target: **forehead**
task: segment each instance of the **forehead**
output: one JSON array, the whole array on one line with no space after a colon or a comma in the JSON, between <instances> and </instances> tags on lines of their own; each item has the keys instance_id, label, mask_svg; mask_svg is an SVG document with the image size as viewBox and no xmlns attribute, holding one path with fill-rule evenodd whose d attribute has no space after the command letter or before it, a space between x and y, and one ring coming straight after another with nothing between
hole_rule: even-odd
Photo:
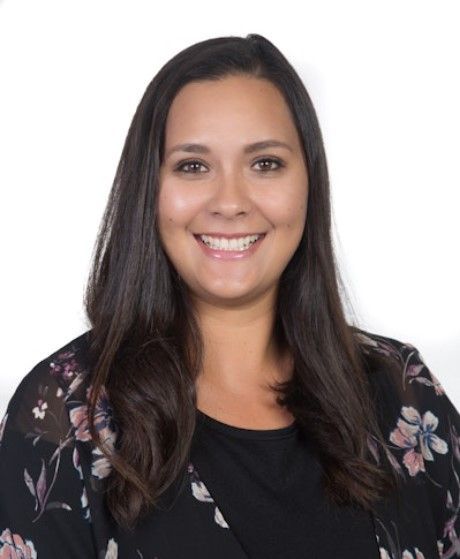
<instances>
[{"instance_id":1,"label":"forehead","mask_svg":"<svg viewBox=\"0 0 460 559\"><path fill-rule=\"evenodd\" d=\"M217 136L221 139L239 137L242 142L258 139L261 135L266 137L281 136L286 141L294 141L296 130L289 108L281 92L269 80L247 76L228 76L217 81L210 80L190 82L179 91L171 104L166 123L166 145L180 141L210 141Z\"/></svg>"}]
</instances>

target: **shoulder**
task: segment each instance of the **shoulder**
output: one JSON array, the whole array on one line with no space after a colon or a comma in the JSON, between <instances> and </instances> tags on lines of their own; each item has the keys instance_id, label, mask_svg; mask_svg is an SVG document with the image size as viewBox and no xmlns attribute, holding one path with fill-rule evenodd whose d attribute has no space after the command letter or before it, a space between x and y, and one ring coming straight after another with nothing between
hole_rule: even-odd
<instances>
[{"instance_id":1,"label":"shoulder","mask_svg":"<svg viewBox=\"0 0 460 559\"><path fill-rule=\"evenodd\" d=\"M78 532L78 538L70 538L66 548L74 556L93 556L93 541L90 527L91 517L85 475L76 442L82 429L74 423L72 415L73 407L78 405L73 396L84 385L83 381L87 373L84 360L87 333L70 341L42 359L22 378L8 404L0 425L0 522L4 537L18 540L25 547L29 546L40 556L59 557L62 550L62 537L67 529L70 537Z\"/></svg>"},{"instance_id":2,"label":"shoulder","mask_svg":"<svg viewBox=\"0 0 460 559\"><path fill-rule=\"evenodd\" d=\"M455 549L460 549L460 540L457 535L460 531L460 413L440 381L442 373L435 372L423 356L420 349L411 343L359 330L357 334L361 340L364 352L385 354L395 363L393 367L377 369L370 374L371 381L376 390L376 402L387 446L385 451L390 462L406 482L407 486L414 488L420 514L430 506L431 521L436 528L437 542L440 553L445 549L446 557L450 557Z\"/></svg>"},{"instance_id":3,"label":"shoulder","mask_svg":"<svg viewBox=\"0 0 460 559\"><path fill-rule=\"evenodd\" d=\"M47 418L59 411L64 406L71 396L79 392L80 396L85 387L84 381L89 373L88 360L88 352L90 329L52 352L38 362L22 377L8 403L0 425L0 434L2 434L6 421L17 430L23 431L33 426L36 421L42 425L47 423Z\"/></svg>"},{"instance_id":4,"label":"shoulder","mask_svg":"<svg viewBox=\"0 0 460 559\"><path fill-rule=\"evenodd\" d=\"M396 420L400 415L407 418L410 416L414 421L418 421L427 428L430 423L432 430L436 427L429 422L438 423L433 415L441 416L446 422L446 415L456 411L436 373L424 358L420 349L410 342L362 330L356 330L356 335L359 341L363 354L370 356L381 355L385 357L385 366L380 365L368 370L370 381L375 391L377 402L380 412L384 414L392 421L396 412Z\"/></svg>"},{"instance_id":5,"label":"shoulder","mask_svg":"<svg viewBox=\"0 0 460 559\"><path fill-rule=\"evenodd\" d=\"M445 404L447 395L440 381L424 358L420 349L410 342L379 334L355 328L354 332L363 354L367 356L384 355L387 367L376 367L373 371L369 370L370 375L376 377L384 384L396 384L396 389L402 401L414 399L424 402L438 402L441 406Z\"/></svg>"},{"instance_id":6,"label":"shoulder","mask_svg":"<svg viewBox=\"0 0 460 559\"><path fill-rule=\"evenodd\" d=\"M0 450L4 455L9 441L18 440L31 440L34 450L39 441L41 446L46 443L49 448L72 448L76 457L75 443L81 444L80 449L91 456L92 464L92 474L99 479L107 476L109 472L108 462L99 449L95 448L90 434L88 408L91 385L90 341L91 331L90 329L57 349L35 364L29 372L22 378L8 404L6 412L0 422ZM115 442L117 427L112 416L112 410L103 385L96 406L96 426L107 445L112 448Z\"/></svg>"},{"instance_id":7,"label":"shoulder","mask_svg":"<svg viewBox=\"0 0 460 559\"><path fill-rule=\"evenodd\" d=\"M421 401L435 401L441 396L446 396L445 391L436 375L430 368L422 355L421 350L412 343L376 333L354 328L354 333L366 362L372 364L367 368L372 383L389 388L394 387L402 402L414 399ZM375 360L376 356L383 356L384 360ZM443 404L444 398L439 398L439 403Z\"/></svg>"},{"instance_id":8,"label":"shoulder","mask_svg":"<svg viewBox=\"0 0 460 559\"><path fill-rule=\"evenodd\" d=\"M361 331L357 334L362 342L364 352L377 352L389 357L395 366L378 368L370 374L371 383L375 391L375 402L384 435L388 444L387 453L395 468L400 470L401 475L418 483L434 484L438 489L445 488L453 471L454 459L458 462L460 455L458 451L458 432L460 416L437 376L422 355L421 351L411 343L373 333Z\"/></svg>"},{"instance_id":9,"label":"shoulder","mask_svg":"<svg viewBox=\"0 0 460 559\"><path fill-rule=\"evenodd\" d=\"M362 329L356 327L352 327L353 334L364 352L369 353L375 352L389 356L399 360L403 352L416 349L412 344L392 337Z\"/></svg>"}]
</instances>

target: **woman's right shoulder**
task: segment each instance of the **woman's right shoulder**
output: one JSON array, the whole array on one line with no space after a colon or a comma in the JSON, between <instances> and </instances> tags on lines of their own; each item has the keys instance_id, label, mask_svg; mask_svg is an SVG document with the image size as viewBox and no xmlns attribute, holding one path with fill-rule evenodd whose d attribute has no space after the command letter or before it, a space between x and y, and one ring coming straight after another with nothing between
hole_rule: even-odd
<instances>
[{"instance_id":1,"label":"woman's right shoulder","mask_svg":"<svg viewBox=\"0 0 460 559\"><path fill-rule=\"evenodd\" d=\"M0 440L6 421L17 426L24 425L29 425L33 422L46 423L45 418L56 412L71 399L77 399L84 400L90 371L88 355L91 329L66 343L39 361L21 378L7 404L7 408L0 424Z\"/></svg>"}]
</instances>

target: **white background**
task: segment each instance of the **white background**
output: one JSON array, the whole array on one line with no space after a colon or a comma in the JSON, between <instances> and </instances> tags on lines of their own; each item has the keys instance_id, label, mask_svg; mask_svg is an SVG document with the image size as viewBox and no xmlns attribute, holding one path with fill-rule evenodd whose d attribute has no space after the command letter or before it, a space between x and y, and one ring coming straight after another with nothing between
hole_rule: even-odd
<instances>
[{"instance_id":1,"label":"white background","mask_svg":"<svg viewBox=\"0 0 460 559\"><path fill-rule=\"evenodd\" d=\"M1 291L2 364L0 380L0 410L2 414L17 384L35 364L89 328L83 313L82 297L95 238L130 121L147 84L165 62L183 48L209 37L255 33L265 35L284 53L302 77L316 107L324 137L331 181L335 240L343 274L362 328L415 344L456 405L460 408L459 204L460 176L459 164L460 96L459 67L460 40L458 2L393 1L215 2L102 1L0 0L0 216L2 256Z\"/></svg>"}]
</instances>

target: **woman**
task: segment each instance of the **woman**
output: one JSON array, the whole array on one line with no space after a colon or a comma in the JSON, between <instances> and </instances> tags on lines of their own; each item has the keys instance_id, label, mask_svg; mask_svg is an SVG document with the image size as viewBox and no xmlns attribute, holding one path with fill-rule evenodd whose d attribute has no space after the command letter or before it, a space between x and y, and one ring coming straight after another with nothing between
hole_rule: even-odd
<instances>
[{"instance_id":1,"label":"woman","mask_svg":"<svg viewBox=\"0 0 460 559\"><path fill-rule=\"evenodd\" d=\"M100 231L84 304L92 328L37 364L23 379L10 401L1 425L0 557L189 559L194 558L426 558L460 556L459 524L460 416L414 345L359 329L346 321L339 293L340 280L331 243L330 198L325 152L315 111L302 81L278 49L263 36L213 38L188 47L163 66L147 88L130 126Z\"/></svg>"}]
</instances>

